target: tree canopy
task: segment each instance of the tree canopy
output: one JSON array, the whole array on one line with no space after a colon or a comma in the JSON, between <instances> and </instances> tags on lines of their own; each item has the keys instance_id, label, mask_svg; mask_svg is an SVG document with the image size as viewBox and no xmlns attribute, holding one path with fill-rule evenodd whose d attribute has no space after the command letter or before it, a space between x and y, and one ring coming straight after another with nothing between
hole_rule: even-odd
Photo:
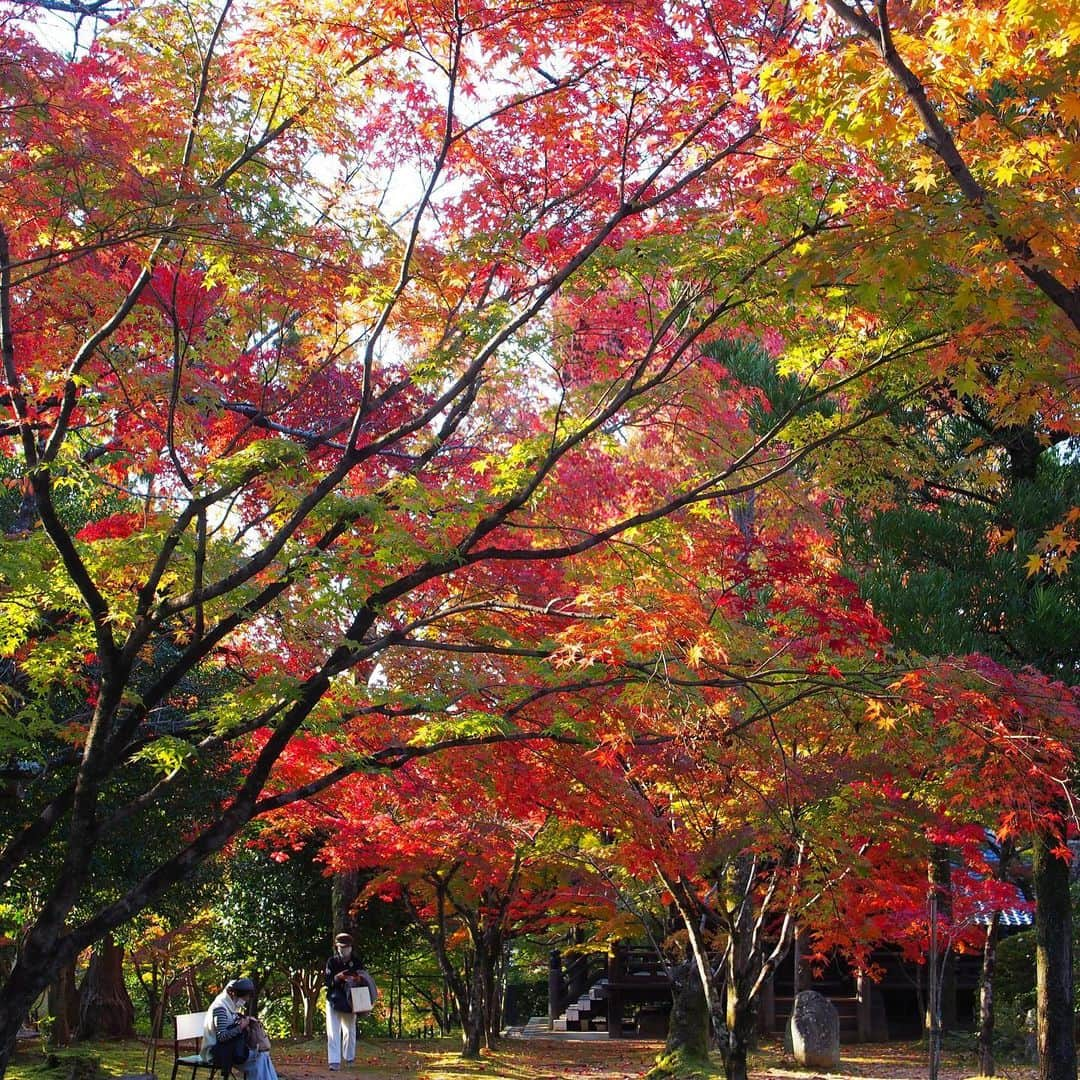
<instances>
[{"instance_id":1,"label":"tree canopy","mask_svg":"<svg viewBox=\"0 0 1080 1080\"><path fill-rule=\"evenodd\" d=\"M1076 621L1071 559L1080 541L1069 453L1077 424L1077 20L1069 5L1004 1L852 4L562 2L250 3L245 0L45 1L2 5L0 260L0 526L0 764L13 796L0 806L0 880L13 885L14 958L0 986L0 1072L28 1007L66 962L164 896L258 818L280 830L283 858L383 792L403 825L424 801L443 809L424 836L426 859L466 797L505 814L486 835L513 867L515 829L543 829L502 781L542 790L545 816L572 816L558 788L619 790L639 854L660 819L686 827L663 873L701 893L722 851L781 864L806 841L804 818L836 841L807 896L826 886L825 862L862 857L835 812L844 785L917 787L927 821L965 800L975 770L1000 778L1005 797L972 816L1019 829L1052 811L1061 853L1074 777L1075 655L1026 640L1032 671L995 652L1016 605L1049 604L1066 626ZM920 656L893 601L922 571L902 560L844 573L844 546L912 510L907 490L925 496L901 533L960 533L995 571L978 595L939 590L939 625L972 615L971 636L941 634L941 658ZM344 830L326 865L365 866L394 833ZM102 859L148 815L164 825L154 849L105 872ZM1060 454L1042 469L1047 496L1003 491L1024 451ZM761 771L753 800L735 796L731 778ZM434 756L452 750L463 780L456 791Z\"/></svg>"}]
</instances>

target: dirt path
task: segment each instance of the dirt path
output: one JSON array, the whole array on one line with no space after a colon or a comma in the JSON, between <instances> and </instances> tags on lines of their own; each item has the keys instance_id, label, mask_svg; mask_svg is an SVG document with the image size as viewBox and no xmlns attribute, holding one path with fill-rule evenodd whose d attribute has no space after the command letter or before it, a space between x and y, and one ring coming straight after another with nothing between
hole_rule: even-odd
<instances>
[{"instance_id":1,"label":"dirt path","mask_svg":"<svg viewBox=\"0 0 1080 1080\"><path fill-rule=\"evenodd\" d=\"M456 1043L451 1040L405 1042L362 1042L355 1065L336 1073L328 1070L324 1057L314 1049L290 1050L277 1057L281 1080L540 1080L635 1080L648 1069L660 1045L654 1041L566 1042L539 1040L506 1040L499 1049L471 1063L460 1059ZM831 1073L799 1068L775 1046L768 1046L751 1059L751 1080L923 1080L927 1074L925 1051L917 1042L843 1046L841 1068ZM977 1075L974 1063L947 1057L940 1080L969 1080ZM997 1074L1004 1080L1036 1080L1036 1070L1020 1066L1000 1066Z\"/></svg>"},{"instance_id":2,"label":"dirt path","mask_svg":"<svg viewBox=\"0 0 1080 1080\"><path fill-rule=\"evenodd\" d=\"M461 1060L457 1039L411 1041L361 1040L356 1063L335 1073L327 1068L324 1043L275 1044L272 1055L281 1080L638 1080L650 1066L660 1047L660 1042L630 1040L581 1042L506 1038L497 1050L471 1062ZM842 1047L842 1067L831 1073L797 1068L773 1042L751 1057L750 1080L924 1080L927 1074L925 1049L917 1043L872 1044ZM94 1044L106 1072L115 1077L144 1075L146 1047L142 1042ZM6 1080L61 1080L70 1071L61 1065L51 1070L44 1067L40 1047L21 1047ZM947 1055L940 1080L970 1080L977 1075L973 1060ZM1037 1080L1035 1068L1000 1064L998 1074L1004 1080ZM155 1065L158 1080L171 1080L172 1046L161 1045ZM190 1073L180 1070L176 1080L190 1080Z\"/></svg>"}]
</instances>

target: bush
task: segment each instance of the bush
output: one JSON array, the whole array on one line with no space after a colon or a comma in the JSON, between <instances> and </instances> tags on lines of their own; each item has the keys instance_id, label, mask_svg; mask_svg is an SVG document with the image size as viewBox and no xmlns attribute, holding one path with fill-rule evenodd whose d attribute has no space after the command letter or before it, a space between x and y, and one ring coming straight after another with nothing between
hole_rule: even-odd
<instances>
[{"instance_id":1,"label":"bush","mask_svg":"<svg viewBox=\"0 0 1080 1080\"><path fill-rule=\"evenodd\" d=\"M263 1024L269 1037L273 1040L284 1040L292 1035L291 1025L292 1017L292 999L291 993L287 996L281 996L269 998L261 998L259 1004L259 1018Z\"/></svg>"},{"instance_id":2,"label":"bush","mask_svg":"<svg viewBox=\"0 0 1080 1080\"><path fill-rule=\"evenodd\" d=\"M1027 1007L1033 1006L1036 976L1035 957L1036 940L1034 930L1026 930L1002 939L998 945L994 986L996 999L1010 1004L1023 1000L1029 1000Z\"/></svg>"}]
</instances>

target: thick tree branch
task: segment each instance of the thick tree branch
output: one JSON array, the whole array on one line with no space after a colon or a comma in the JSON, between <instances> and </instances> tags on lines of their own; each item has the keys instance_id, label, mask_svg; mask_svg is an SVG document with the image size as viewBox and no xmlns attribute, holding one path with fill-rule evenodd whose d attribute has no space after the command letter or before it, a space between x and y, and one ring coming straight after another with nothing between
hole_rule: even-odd
<instances>
[{"instance_id":1,"label":"thick tree branch","mask_svg":"<svg viewBox=\"0 0 1080 1080\"><path fill-rule=\"evenodd\" d=\"M982 215L1018 270L1067 316L1075 329L1080 330L1080 287L1070 287L1042 265L1026 240L1016 234L1002 216L989 194L972 173L950 130L930 101L924 83L909 67L897 51L893 41L885 3L877 2L878 20L877 24L857 7L843 0L825 0L828 7L876 51L887 68L900 85L923 125L929 146L942 162L966 201Z\"/></svg>"}]
</instances>

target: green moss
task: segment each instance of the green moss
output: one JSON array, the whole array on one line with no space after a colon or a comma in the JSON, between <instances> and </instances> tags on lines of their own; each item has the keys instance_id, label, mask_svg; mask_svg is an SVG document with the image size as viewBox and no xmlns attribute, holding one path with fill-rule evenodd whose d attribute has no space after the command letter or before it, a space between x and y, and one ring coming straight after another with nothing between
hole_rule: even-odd
<instances>
[{"instance_id":1,"label":"green moss","mask_svg":"<svg viewBox=\"0 0 1080 1080\"><path fill-rule=\"evenodd\" d=\"M64 1053L48 1052L41 1062L26 1069L25 1074L35 1080L102 1080L106 1075L102 1067L101 1057L96 1054L83 1052L70 1052Z\"/></svg>"},{"instance_id":2,"label":"green moss","mask_svg":"<svg viewBox=\"0 0 1080 1080\"><path fill-rule=\"evenodd\" d=\"M5 1080L109 1080L121 1075L142 1075L145 1070L147 1048L144 1042L130 1040L114 1042L94 1042L91 1050L84 1046L59 1048L45 1047L43 1052L39 1042L19 1046L14 1059L7 1070ZM171 1071L172 1058L171 1044L168 1049L159 1051L157 1066L158 1073L167 1080Z\"/></svg>"},{"instance_id":3,"label":"green moss","mask_svg":"<svg viewBox=\"0 0 1080 1080\"><path fill-rule=\"evenodd\" d=\"M659 1055L653 1066L645 1075L647 1080L706 1080L724 1075L722 1071L713 1066L709 1060L694 1056L680 1050L672 1053Z\"/></svg>"}]
</instances>

